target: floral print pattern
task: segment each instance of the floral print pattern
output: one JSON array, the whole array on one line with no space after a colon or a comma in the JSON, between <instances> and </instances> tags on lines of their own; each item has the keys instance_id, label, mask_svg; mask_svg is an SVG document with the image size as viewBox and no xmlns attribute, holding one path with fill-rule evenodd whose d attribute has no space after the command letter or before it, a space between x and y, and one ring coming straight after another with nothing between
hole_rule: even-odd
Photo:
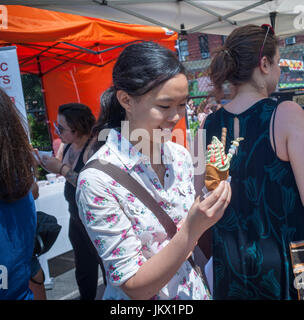
<instances>
[{"instance_id":1,"label":"floral print pattern","mask_svg":"<svg viewBox=\"0 0 304 320\"><path fill-rule=\"evenodd\" d=\"M84 188L88 187L89 185L89 183L84 179L82 179L79 183L79 187Z\"/></svg>"},{"instance_id":2,"label":"floral print pattern","mask_svg":"<svg viewBox=\"0 0 304 320\"><path fill-rule=\"evenodd\" d=\"M122 247L118 247L120 248L117 248L112 251L112 257L122 256L126 250L126 249Z\"/></svg>"},{"instance_id":3,"label":"floral print pattern","mask_svg":"<svg viewBox=\"0 0 304 320\"><path fill-rule=\"evenodd\" d=\"M104 246L106 242L104 239L100 239L100 237L97 237L94 241L95 246L99 249L105 248L104 247Z\"/></svg>"},{"instance_id":4,"label":"floral print pattern","mask_svg":"<svg viewBox=\"0 0 304 320\"><path fill-rule=\"evenodd\" d=\"M89 224L94 223L96 216L92 213L89 211L87 211L86 214L86 220L87 224Z\"/></svg>"},{"instance_id":5,"label":"floral print pattern","mask_svg":"<svg viewBox=\"0 0 304 320\"><path fill-rule=\"evenodd\" d=\"M110 227L108 228L113 228L113 227L119 220L119 216L116 214L112 214L108 215L108 216L104 218L104 222Z\"/></svg>"},{"instance_id":6,"label":"floral print pattern","mask_svg":"<svg viewBox=\"0 0 304 320\"><path fill-rule=\"evenodd\" d=\"M130 299L119 286L135 274L146 261L165 247L169 241L168 237L163 227L153 213L141 203L135 195L131 193L110 177L101 171L91 168L80 173L79 182L76 193L76 198L79 209L79 214L105 266L108 283L103 299ZM187 150L175 143L167 142L162 146L161 152L166 168L166 173L163 186L146 157L139 152L113 128L109 133L107 141L101 148L90 160L101 158L106 160L127 172L146 188L177 225L181 223L188 213L191 206L194 201L193 168L191 157ZM151 298L156 300L171 299L209 299L202 281L196 274L187 260L172 278L166 286Z\"/></svg>"},{"instance_id":7,"label":"floral print pattern","mask_svg":"<svg viewBox=\"0 0 304 320\"><path fill-rule=\"evenodd\" d=\"M101 205L106 204L104 203L108 200L103 197L95 197L93 201L95 203L93 204Z\"/></svg>"}]
</instances>

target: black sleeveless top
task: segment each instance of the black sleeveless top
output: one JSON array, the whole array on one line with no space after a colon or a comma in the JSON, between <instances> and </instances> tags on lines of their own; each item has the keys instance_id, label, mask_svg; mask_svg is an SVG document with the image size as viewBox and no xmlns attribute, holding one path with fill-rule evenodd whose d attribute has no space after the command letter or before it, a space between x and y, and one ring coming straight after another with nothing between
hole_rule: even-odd
<instances>
[{"instance_id":1,"label":"black sleeveless top","mask_svg":"<svg viewBox=\"0 0 304 320\"><path fill-rule=\"evenodd\" d=\"M234 118L238 117L240 125L240 136L246 139L240 143L237 155L233 157L230 168L232 199L222 218L212 229L213 237L214 299L297 299L297 293L293 284L294 278L289 251L289 241L295 241L304 240L304 210L291 166L289 162L280 160L272 149L269 130L271 117L277 106L278 102L267 98L259 101L239 115L235 115L222 108L215 113L208 116L205 125L207 132L207 145L211 142L212 136L217 136L220 140L222 127L227 127L226 154L234 135Z\"/></svg>"},{"instance_id":2,"label":"black sleeveless top","mask_svg":"<svg viewBox=\"0 0 304 320\"><path fill-rule=\"evenodd\" d=\"M76 192L76 188L72 184L67 181L65 183L64 194L65 198L67 201L69 205L69 210L71 217L77 219L78 217L78 209L75 196ZM86 149L90 141L90 139L89 139L84 146L79 156L78 160L74 169L72 170L74 171L78 173L79 173L84 166L85 164L83 161L83 156ZM68 144L65 148L63 152L63 159L67 152L71 145L72 144Z\"/></svg>"}]
</instances>

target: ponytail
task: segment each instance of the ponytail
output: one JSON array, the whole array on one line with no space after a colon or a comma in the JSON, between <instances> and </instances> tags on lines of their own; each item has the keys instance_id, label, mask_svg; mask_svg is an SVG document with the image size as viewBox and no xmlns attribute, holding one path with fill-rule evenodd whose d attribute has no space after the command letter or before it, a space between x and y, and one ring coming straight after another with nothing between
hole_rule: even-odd
<instances>
[{"instance_id":1,"label":"ponytail","mask_svg":"<svg viewBox=\"0 0 304 320\"><path fill-rule=\"evenodd\" d=\"M101 101L101 105L103 109L103 105L104 103L104 108L107 108L108 116L108 128L116 128L121 126L121 122L125 119L126 114L125 110L121 105L117 98L116 92L117 94L117 92L114 87L110 87L105 93L106 93L105 98L102 94Z\"/></svg>"},{"instance_id":2,"label":"ponytail","mask_svg":"<svg viewBox=\"0 0 304 320\"><path fill-rule=\"evenodd\" d=\"M247 82L251 80L254 70L260 64L260 51L263 46L263 56L266 56L270 63L272 64L280 40L274 35L269 33L266 38L266 32L265 28L254 25L247 25L235 29L227 38L222 48L216 52L211 62L209 74L211 80L214 87L215 95L220 99L222 95L222 86L225 81L229 81L232 85L237 86Z\"/></svg>"},{"instance_id":3,"label":"ponytail","mask_svg":"<svg viewBox=\"0 0 304 320\"><path fill-rule=\"evenodd\" d=\"M105 91L102 95L100 99L101 111L98 118L96 123L92 130L92 136L98 137L99 132L104 129L120 128L122 122L125 118L125 110L120 104L116 96L116 91L113 85ZM97 140L92 147L93 154L106 142Z\"/></svg>"},{"instance_id":4,"label":"ponytail","mask_svg":"<svg viewBox=\"0 0 304 320\"><path fill-rule=\"evenodd\" d=\"M223 85L226 80L231 81L236 73L238 69L237 57L228 49L223 47L216 51L215 56L212 61L210 67L209 72L209 76L214 86L214 90L213 95L218 99L222 98L223 92Z\"/></svg>"},{"instance_id":5,"label":"ponytail","mask_svg":"<svg viewBox=\"0 0 304 320\"><path fill-rule=\"evenodd\" d=\"M93 128L92 132L95 137L101 130L107 128L115 128L120 127L121 123L125 118L125 110L120 104L116 96L116 91L113 85L105 91L102 95L100 99L101 111L98 119L96 124Z\"/></svg>"}]
</instances>

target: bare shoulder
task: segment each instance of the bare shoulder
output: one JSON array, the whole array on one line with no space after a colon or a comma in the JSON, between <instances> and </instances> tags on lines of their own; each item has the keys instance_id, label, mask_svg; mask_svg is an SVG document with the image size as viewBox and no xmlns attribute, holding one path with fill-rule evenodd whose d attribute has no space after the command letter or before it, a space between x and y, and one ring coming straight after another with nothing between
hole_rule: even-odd
<instances>
[{"instance_id":1,"label":"bare shoulder","mask_svg":"<svg viewBox=\"0 0 304 320\"><path fill-rule=\"evenodd\" d=\"M282 114L281 115L281 116L288 117L303 117L304 115L304 111L300 105L295 102L291 101L284 101L278 105L278 113Z\"/></svg>"},{"instance_id":2,"label":"bare shoulder","mask_svg":"<svg viewBox=\"0 0 304 320\"><path fill-rule=\"evenodd\" d=\"M286 144L287 148L293 145L300 145L301 141L304 141L304 111L301 106L294 102L290 101L284 101L279 105L278 114L278 123L286 140Z\"/></svg>"},{"instance_id":3,"label":"bare shoulder","mask_svg":"<svg viewBox=\"0 0 304 320\"><path fill-rule=\"evenodd\" d=\"M280 103L277 110L278 124L280 127L283 133L287 134L295 130L299 130L300 128L304 128L304 111L300 105L292 101L285 101L281 103Z\"/></svg>"},{"instance_id":4,"label":"bare shoulder","mask_svg":"<svg viewBox=\"0 0 304 320\"><path fill-rule=\"evenodd\" d=\"M277 154L280 159L284 161L289 161L290 159L288 151L288 145L292 142L297 141L303 139L304 133L304 111L301 106L296 103L292 101L285 101L280 103L277 109L275 120L275 134L276 148ZM271 139L271 144L274 150L272 135L270 135ZM270 126L270 132L272 132L272 120Z\"/></svg>"},{"instance_id":5,"label":"bare shoulder","mask_svg":"<svg viewBox=\"0 0 304 320\"><path fill-rule=\"evenodd\" d=\"M285 117L284 122L284 129L286 133L286 148L288 156L288 161L290 162L296 181L300 194L303 205L304 205L304 174L302 160L304 156L304 143L303 145L304 137L304 110L297 104L293 102L284 102L279 110L281 114L280 119Z\"/></svg>"}]
</instances>

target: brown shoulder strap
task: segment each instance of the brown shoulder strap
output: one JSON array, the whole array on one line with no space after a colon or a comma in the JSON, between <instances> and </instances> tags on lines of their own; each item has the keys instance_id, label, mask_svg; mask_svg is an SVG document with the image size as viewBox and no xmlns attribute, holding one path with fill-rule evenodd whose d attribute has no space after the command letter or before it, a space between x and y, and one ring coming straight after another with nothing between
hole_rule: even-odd
<instances>
[{"instance_id":1,"label":"brown shoulder strap","mask_svg":"<svg viewBox=\"0 0 304 320\"><path fill-rule=\"evenodd\" d=\"M102 171L110 176L121 185L136 196L145 206L153 212L156 217L161 225L163 226L166 231L167 235L171 238L176 234L177 228L175 224L168 214L163 210L157 202L144 187L140 184L132 177L126 172L120 169L114 165L110 163L101 160L96 159L89 162L85 165L81 171L83 171L89 168L94 168ZM210 290L208 286L208 282L205 277L199 266L197 266L191 255L188 259L191 265L202 278L210 295Z\"/></svg>"},{"instance_id":2,"label":"brown shoulder strap","mask_svg":"<svg viewBox=\"0 0 304 320\"><path fill-rule=\"evenodd\" d=\"M122 170L116 166L110 163L101 160L95 159L86 164L81 171L90 168L94 168L102 171L110 176L121 185L137 197L146 207L152 211L166 231L169 237L172 238L177 231L176 225L167 213L160 206L157 202L145 188L138 182L126 172Z\"/></svg>"}]
</instances>

